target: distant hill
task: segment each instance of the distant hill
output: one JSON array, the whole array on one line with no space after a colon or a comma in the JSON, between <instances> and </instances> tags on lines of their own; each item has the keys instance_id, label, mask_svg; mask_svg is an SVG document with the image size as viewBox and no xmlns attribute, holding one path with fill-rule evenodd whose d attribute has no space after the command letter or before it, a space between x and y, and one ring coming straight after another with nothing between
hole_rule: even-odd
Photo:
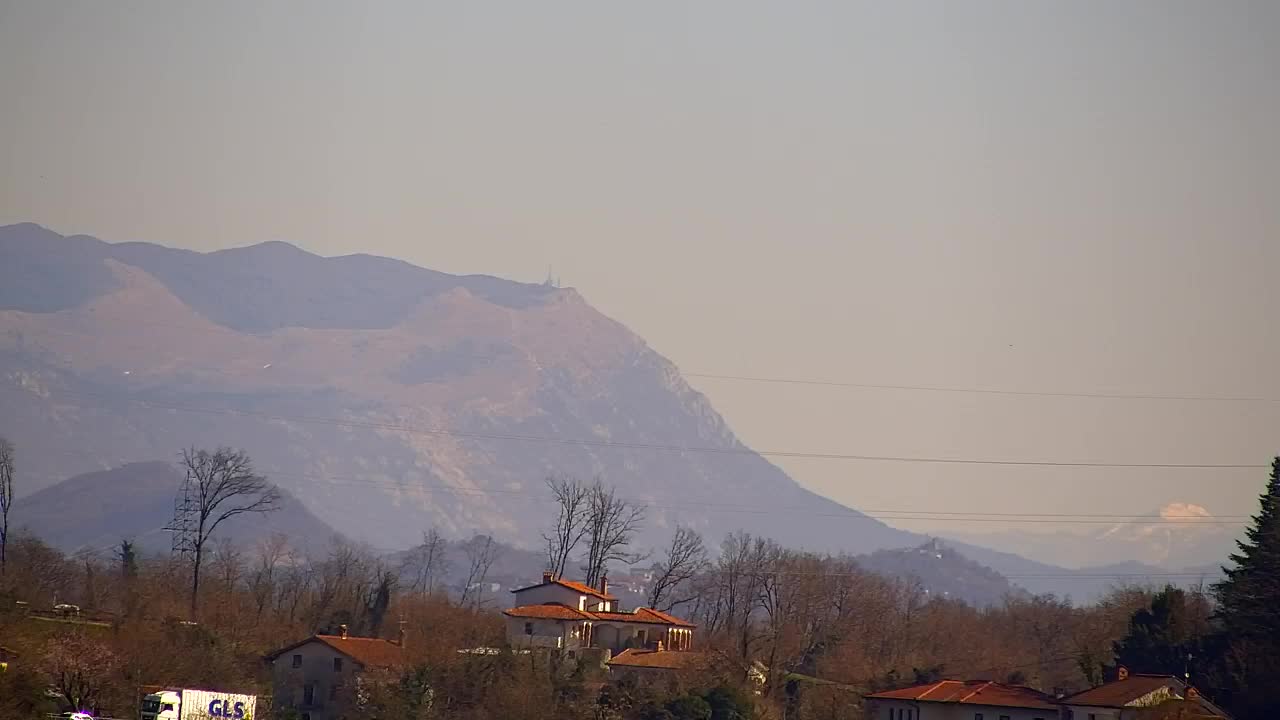
<instances>
[{"instance_id":1,"label":"distant hill","mask_svg":"<svg viewBox=\"0 0 1280 720\"><path fill-rule=\"evenodd\" d=\"M916 580L930 596L960 600L976 606L999 605L1008 596L1026 595L1027 591L1011 584L1009 580L990 568L968 559L964 555L936 540L930 540L922 545L910 548L877 551L855 558L859 565L868 570L885 576Z\"/></svg>"},{"instance_id":2,"label":"distant hill","mask_svg":"<svg viewBox=\"0 0 1280 720\"><path fill-rule=\"evenodd\" d=\"M109 551L117 547L121 539L133 539L143 551L169 551L171 535L163 529L173 517L175 494L183 477L174 466L163 462L147 462L127 465L116 469L82 474L20 499L12 510L11 521L15 527L28 529L46 542L66 552L89 550ZM294 547L319 549L331 541L336 532L309 512L296 498L286 493L277 511L266 515L243 515L229 519L216 530L214 538L229 537L246 550L275 533L286 535Z\"/></svg>"},{"instance_id":3,"label":"distant hill","mask_svg":"<svg viewBox=\"0 0 1280 720\"><path fill-rule=\"evenodd\" d=\"M496 607L508 607L511 600L510 590L538 583L545 564L544 554L516 547L496 539L492 539L492 563L485 575L486 601ZM469 550L476 552L487 536L478 535L467 539L447 540L433 572L434 577L432 583L435 587L446 590L456 596L460 594L466 585L471 557ZM387 554L383 559L388 565L398 570L402 588L411 589L421 576L421 557L415 549Z\"/></svg>"}]
</instances>

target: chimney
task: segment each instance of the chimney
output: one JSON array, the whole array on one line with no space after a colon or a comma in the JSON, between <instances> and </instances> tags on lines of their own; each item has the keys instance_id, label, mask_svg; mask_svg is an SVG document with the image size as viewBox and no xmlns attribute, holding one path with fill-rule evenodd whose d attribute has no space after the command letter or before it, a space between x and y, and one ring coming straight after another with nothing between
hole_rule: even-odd
<instances>
[{"instance_id":1,"label":"chimney","mask_svg":"<svg viewBox=\"0 0 1280 720\"><path fill-rule=\"evenodd\" d=\"M404 619L400 619L398 625L398 639L397 644L403 649L406 645L406 622Z\"/></svg>"},{"instance_id":2,"label":"chimney","mask_svg":"<svg viewBox=\"0 0 1280 720\"><path fill-rule=\"evenodd\" d=\"M1123 681L1129 679L1129 671L1125 666L1118 667L1117 677L1118 681Z\"/></svg>"},{"instance_id":3,"label":"chimney","mask_svg":"<svg viewBox=\"0 0 1280 720\"><path fill-rule=\"evenodd\" d=\"M608 582L607 573L602 575L600 581L600 593L603 595L608 595Z\"/></svg>"},{"instance_id":4,"label":"chimney","mask_svg":"<svg viewBox=\"0 0 1280 720\"><path fill-rule=\"evenodd\" d=\"M345 623L339 626L340 631L340 635L341 639L348 639L348 627Z\"/></svg>"},{"instance_id":5,"label":"chimney","mask_svg":"<svg viewBox=\"0 0 1280 720\"><path fill-rule=\"evenodd\" d=\"M545 584L551 583L553 579L553 573L550 571L544 571L542 575L542 583Z\"/></svg>"}]
</instances>

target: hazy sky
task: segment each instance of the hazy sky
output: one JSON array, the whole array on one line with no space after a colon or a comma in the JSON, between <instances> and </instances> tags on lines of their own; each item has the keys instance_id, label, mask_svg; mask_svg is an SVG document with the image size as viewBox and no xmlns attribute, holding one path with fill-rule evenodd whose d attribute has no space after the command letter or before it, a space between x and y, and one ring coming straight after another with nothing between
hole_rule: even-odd
<instances>
[{"instance_id":1,"label":"hazy sky","mask_svg":"<svg viewBox=\"0 0 1280 720\"><path fill-rule=\"evenodd\" d=\"M0 1L0 222L36 221L61 232L210 249L281 238L322 254L376 252L438 269L541 281L548 267L689 372L1013 390L1280 397L1280 139L1280 3L1272 2L689 2L137 2ZM775 385L691 378L757 449L965 458L1156 463L1266 463L1280 448L1280 403L1049 398ZM965 466L798 460L783 464L800 482L859 508L1020 512L1144 513L1172 501L1196 502L1221 515L1252 512L1266 472ZM985 524L899 523L917 528L985 530Z\"/></svg>"}]
</instances>

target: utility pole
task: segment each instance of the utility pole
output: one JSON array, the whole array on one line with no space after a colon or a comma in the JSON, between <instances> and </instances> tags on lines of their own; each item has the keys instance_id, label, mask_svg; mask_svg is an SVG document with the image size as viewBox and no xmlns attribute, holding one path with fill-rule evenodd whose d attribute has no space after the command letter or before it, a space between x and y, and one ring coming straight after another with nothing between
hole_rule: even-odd
<instances>
[{"instance_id":1,"label":"utility pole","mask_svg":"<svg viewBox=\"0 0 1280 720\"><path fill-rule=\"evenodd\" d=\"M175 507L173 519L164 529L172 533L171 540L171 557L186 562L194 561L196 538L196 517L198 513L198 500L195 495L190 470L186 476L175 497Z\"/></svg>"}]
</instances>

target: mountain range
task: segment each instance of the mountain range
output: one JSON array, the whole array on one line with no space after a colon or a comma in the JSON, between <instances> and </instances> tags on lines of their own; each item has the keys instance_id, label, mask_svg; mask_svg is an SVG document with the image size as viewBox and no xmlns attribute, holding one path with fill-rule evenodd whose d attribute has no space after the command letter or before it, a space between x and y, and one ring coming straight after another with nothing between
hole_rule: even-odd
<instances>
[{"instance_id":1,"label":"mountain range","mask_svg":"<svg viewBox=\"0 0 1280 720\"><path fill-rule=\"evenodd\" d=\"M1039 532L1022 529L1010 529L986 533L949 532L947 538L1030 555L1046 562L1071 567L1079 567L1097 564L1100 558L1108 562L1135 562L1168 570L1179 570L1191 567L1221 565L1235 548L1238 526L1218 519L1204 507L1188 503L1171 503L1145 516L1094 525L1092 530Z\"/></svg>"},{"instance_id":2,"label":"mountain range","mask_svg":"<svg viewBox=\"0 0 1280 720\"><path fill-rule=\"evenodd\" d=\"M659 547L678 523L699 529L713 546L728 532L745 529L794 547L856 554L918 546L929 538L898 529L809 491L741 442L703 395L688 386L676 367L628 329L595 310L573 289L432 271L397 260L366 255L321 257L279 241L203 254L146 243L109 243L84 235L65 236L30 223L0 227L0 428L19 450L18 493L34 508L97 502L110 474L42 499L39 491L81 474L174 459L182 448L228 446L246 451L260 470L299 503L290 520L312 535L334 531L384 551L408 549L431 526L453 539L485 533L534 550L554 513L542 483L552 473L600 479L647 510L640 546ZM966 557L1018 580L1026 588L1088 595L1098 589L1059 567L960 539L955 545ZM137 533L164 522L162 506L139 502ZM83 542L97 542L112 532L83 530Z\"/></svg>"}]
</instances>

